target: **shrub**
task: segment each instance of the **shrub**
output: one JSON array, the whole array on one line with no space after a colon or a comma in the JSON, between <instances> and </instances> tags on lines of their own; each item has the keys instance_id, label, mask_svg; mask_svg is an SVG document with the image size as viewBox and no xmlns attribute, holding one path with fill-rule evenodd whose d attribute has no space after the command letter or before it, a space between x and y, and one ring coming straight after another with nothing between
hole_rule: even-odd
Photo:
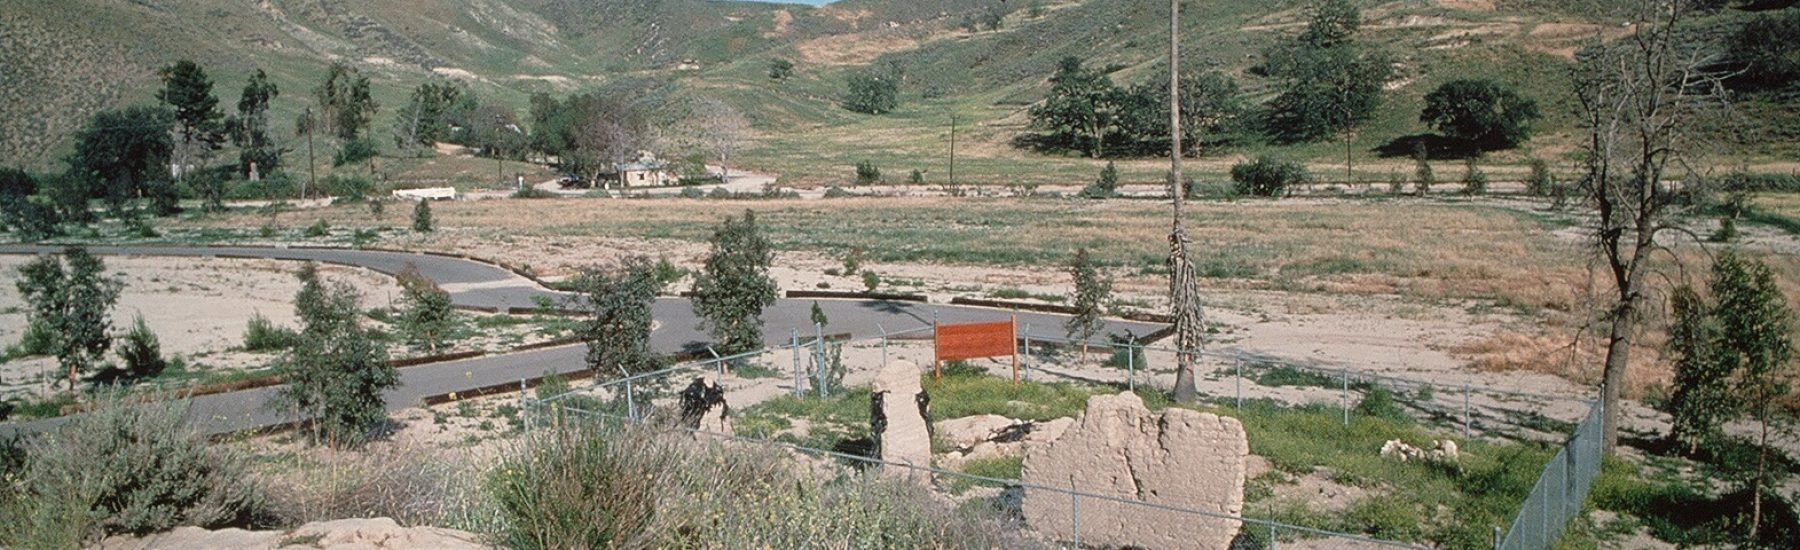
<instances>
[{"instance_id":1,"label":"shrub","mask_svg":"<svg viewBox=\"0 0 1800 550\"><path fill-rule=\"evenodd\" d=\"M1420 195L1428 194L1431 188L1435 183L1435 176L1429 161L1428 151L1423 143L1418 143L1415 148L1414 154L1415 168L1414 180L1415 188Z\"/></svg>"},{"instance_id":2,"label":"shrub","mask_svg":"<svg viewBox=\"0 0 1800 550\"><path fill-rule=\"evenodd\" d=\"M614 431L585 428L539 431L526 442L523 452L508 458L487 481L505 520L492 536L500 545L516 549L644 547L799 548L830 541L848 548L1037 547L1042 546L980 516L953 510L936 501L929 491L908 481L869 473L860 483L824 482L790 466L788 457L773 450L709 445L684 434L661 434L629 427Z\"/></svg>"},{"instance_id":3,"label":"shrub","mask_svg":"<svg viewBox=\"0 0 1800 550\"><path fill-rule=\"evenodd\" d=\"M320 181L321 191L346 202L356 202L366 200L374 185L368 178L356 176L342 176L333 174L324 178Z\"/></svg>"},{"instance_id":4,"label":"shrub","mask_svg":"<svg viewBox=\"0 0 1800 550\"><path fill-rule=\"evenodd\" d=\"M1355 415L1380 418L1402 424L1411 423L1413 419L1396 403L1393 392L1383 387L1374 387L1367 391L1362 398L1356 405L1353 411Z\"/></svg>"},{"instance_id":5,"label":"shrub","mask_svg":"<svg viewBox=\"0 0 1800 550\"><path fill-rule=\"evenodd\" d=\"M307 227L303 233L304 236L310 238L317 238L324 237L329 235L329 225L324 219L317 219L315 223Z\"/></svg>"},{"instance_id":6,"label":"shrub","mask_svg":"<svg viewBox=\"0 0 1800 550\"><path fill-rule=\"evenodd\" d=\"M908 178L908 183L916 185L920 185L925 183L924 174L918 169L913 169Z\"/></svg>"},{"instance_id":7,"label":"shrub","mask_svg":"<svg viewBox=\"0 0 1800 550\"><path fill-rule=\"evenodd\" d=\"M168 362L162 357L158 338L146 325L143 317L139 315L115 351L123 364L122 372L107 376L112 378L143 379L157 376L168 366Z\"/></svg>"},{"instance_id":8,"label":"shrub","mask_svg":"<svg viewBox=\"0 0 1800 550\"><path fill-rule=\"evenodd\" d=\"M433 232L435 228L429 201L421 198L417 203L413 211L412 229L416 232L426 233L427 232Z\"/></svg>"},{"instance_id":9,"label":"shrub","mask_svg":"<svg viewBox=\"0 0 1800 550\"><path fill-rule=\"evenodd\" d=\"M184 425L189 401L125 404L117 394L101 398L91 413L73 416L52 435L30 441L15 503L0 515L0 546L33 547L76 547L109 534L156 532L187 524L203 527L249 526L262 515L264 498L258 486L250 482L245 461L229 448L210 446L207 439Z\"/></svg>"},{"instance_id":10,"label":"shrub","mask_svg":"<svg viewBox=\"0 0 1800 550\"><path fill-rule=\"evenodd\" d=\"M878 288L881 283L881 279L877 273L872 270L866 270L862 272L862 281L867 292L873 292Z\"/></svg>"},{"instance_id":11,"label":"shrub","mask_svg":"<svg viewBox=\"0 0 1800 550\"><path fill-rule=\"evenodd\" d=\"M372 218L381 219L385 214L385 200L376 199L368 201L368 207Z\"/></svg>"},{"instance_id":12,"label":"shrub","mask_svg":"<svg viewBox=\"0 0 1800 550\"><path fill-rule=\"evenodd\" d=\"M1467 195L1482 195L1486 193L1488 184L1488 177L1478 166L1476 159L1470 158L1465 160L1465 172L1463 178L1463 193Z\"/></svg>"},{"instance_id":13,"label":"shrub","mask_svg":"<svg viewBox=\"0 0 1800 550\"><path fill-rule=\"evenodd\" d=\"M824 193L824 198L843 198L856 196L855 194L835 185L834 185L827 188Z\"/></svg>"},{"instance_id":14,"label":"shrub","mask_svg":"<svg viewBox=\"0 0 1800 550\"><path fill-rule=\"evenodd\" d=\"M872 161L866 160L858 162L855 166L856 184L869 184L878 182L881 178L880 170Z\"/></svg>"},{"instance_id":15,"label":"shrub","mask_svg":"<svg viewBox=\"0 0 1800 550\"><path fill-rule=\"evenodd\" d=\"M258 313L253 315L247 323L243 339L243 346L246 351L259 352L284 350L295 346L298 341L298 334L291 329L277 326L265 317Z\"/></svg>"},{"instance_id":16,"label":"shrub","mask_svg":"<svg viewBox=\"0 0 1800 550\"><path fill-rule=\"evenodd\" d=\"M1279 160L1263 154L1251 162L1235 164L1230 172L1237 193L1266 197L1278 197L1284 195L1289 187L1303 183L1311 177L1303 166L1296 162Z\"/></svg>"},{"instance_id":17,"label":"shrub","mask_svg":"<svg viewBox=\"0 0 1800 550\"><path fill-rule=\"evenodd\" d=\"M333 166L342 166L367 160L377 155L377 145L373 139L361 138L348 140L342 147L333 157Z\"/></svg>"},{"instance_id":18,"label":"shrub","mask_svg":"<svg viewBox=\"0 0 1800 550\"><path fill-rule=\"evenodd\" d=\"M1546 162L1541 159L1533 158L1530 163L1530 172L1526 184L1526 194L1533 196L1548 196L1555 182Z\"/></svg>"},{"instance_id":19,"label":"shrub","mask_svg":"<svg viewBox=\"0 0 1800 550\"><path fill-rule=\"evenodd\" d=\"M1107 198L1116 195L1118 176L1115 164L1110 161L1101 171L1097 180L1084 187L1078 195L1084 198Z\"/></svg>"},{"instance_id":20,"label":"shrub","mask_svg":"<svg viewBox=\"0 0 1800 550\"><path fill-rule=\"evenodd\" d=\"M679 193L680 198L693 199L700 199L705 197L705 193L696 187L683 187Z\"/></svg>"}]
</instances>

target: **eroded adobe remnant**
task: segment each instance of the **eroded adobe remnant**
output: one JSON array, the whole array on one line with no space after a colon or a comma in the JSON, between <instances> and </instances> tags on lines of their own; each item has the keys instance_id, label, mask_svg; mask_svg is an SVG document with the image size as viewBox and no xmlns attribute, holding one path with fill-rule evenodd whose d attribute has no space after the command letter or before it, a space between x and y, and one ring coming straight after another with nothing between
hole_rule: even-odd
<instances>
[{"instance_id":1,"label":"eroded adobe remnant","mask_svg":"<svg viewBox=\"0 0 1800 550\"><path fill-rule=\"evenodd\" d=\"M1080 492L1238 517L1241 513L1248 447L1245 432L1237 419L1175 408L1152 414L1134 393L1090 397L1084 415L1055 441L1028 449L1023 462L1022 480L1030 485L1075 489ZM1239 530L1239 521L1086 498L1079 501L1079 533L1082 544L1160 549L1226 549ZM1030 526L1057 539L1068 540L1075 536L1070 497L1067 493L1026 489L1022 504L1022 513Z\"/></svg>"}]
</instances>

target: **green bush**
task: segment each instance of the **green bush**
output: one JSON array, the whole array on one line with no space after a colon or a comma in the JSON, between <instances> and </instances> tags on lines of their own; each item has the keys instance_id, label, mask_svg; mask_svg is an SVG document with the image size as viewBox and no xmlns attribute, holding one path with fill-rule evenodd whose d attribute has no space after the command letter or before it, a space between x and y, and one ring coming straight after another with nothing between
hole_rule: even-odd
<instances>
[{"instance_id":1,"label":"green bush","mask_svg":"<svg viewBox=\"0 0 1800 550\"><path fill-rule=\"evenodd\" d=\"M128 405L115 395L103 396L94 412L75 416L49 436L33 440L27 446L25 465L17 481L16 501L0 512L0 546L31 548L73 548L111 534L156 532L187 524L209 528L252 525L263 514L264 498L261 489L250 481L245 460L228 448L210 446L207 439L184 425L188 401Z\"/></svg>"},{"instance_id":2,"label":"green bush","mask_svg":"<svg viewBox=\"0 0 1800 550\"><path fill-rule=\"evenodd\" d=\"M585 426L538 431L526 441L523 451L503 461L487 483L501 510L502 524L492 535L501 546L518 549L652 547L785 548L817 547L823 540L849 548L1036 547L1041 546L985 518L955 511L934 500L929 491L910 482L871 473L856 482L827 481L791 467L791 458L778 451L697 443L685 434L658 433L634 428L609 429Z\"/></svg>"},{"instance_id":3,"label":"green bush","mask_svg":"<svg viewBox=\"0 0 1800 550\"><path fill-rule=\"evenodd\" d=\"M1380 418L1404 425L1413 422L1412 417L1395 401L1394 394L1386 388L1377 386L1367 391L1357 403L1353 410L1353 414L1360 416L1366 416Z\"/></svg>"},{"instance_id":4,"label":"green bush","mask_svg":"<svg viewBox=\"0 0 1800 550\"><path fill-rule=\"evenodd\" d=\"M881 178L880 170L872 161L866 160L858 162L855 166L855 182L858 184L869 184L879 182Z\"/></svg>"},{"instance_id":5,"label":"green bush","mask_svg":"<svg viewBox=\"0 0 1800 550\"><path fill-rule=\"evenodd\" d=\"M1235 191L1240 194L1267 197L1278 197L1286 194L1289 188L1310 180L1311 176L1302 165L1296 162L1280 160L1266 155L1260 155L1253 161L1234 165L1231 171Z\"/></svg>"},{"instance_id":6,"label":"green bush","mask_svg":"<svg viewBox=\"0 0 1800 550\"><path fill-rule=\"evenodd\" d=\"M377 145L373 139L364 138L350 140L344 143L342 147L333 157L333 166L342 166L359 162L375 157L378 153Z\"/></svg>"},{"instance_id":7,"label":"green bush","mask_svg":"<svg viewBox=\"0 0 1800 550\"><path fill-rule=\"evenodd\" d=\"M143 318L140 314L135 319L132 327L115 350L123 365L123 370L114 377L139 380L158 376L169 364L162 355L158 338L146 325Z\"/></svg>"},{"instance_id":8,"label":"green bush","mask_svg":"<svg viewBox=\"0 0 1800 550\"><path fill-rule=\"evenodd\" d=\"M837 198L854 197L856 195L838 186L834 185L827 188L824 193L824 198Z\"/></svg>"},{"instance_id":9,"label":"green bush","mask_svg":"<svg viewBox=\"0 0 1800 550\"><path fill-rule=\"evenodd\" d=\"M879 287L881 280L878 274L872 270L864 270L861 275L863 283L867 292L873 292Z\"/></svg>"},{"instance_id":10,"label":"green bush","mask_svg":"<svg viewBox=\"0 0 1800 550\"><path fill-rule=\"evenodd\" d=\"M425 233L434 231L435 227L429 201L421 198L416 204L413 215L412 228L415 232Z\"/></svg>"},{"instance_id":11,"label":"green bush","mask_svg":"<svg viewBox=\"0 0 1800 550\"><path fill-rule=\"evenodd\" d=\"M705 197L705 193L696 187L683 187L679 193L680 198L695 199L700 199Z\"/></svg>"},{"instance_id":12,"label":"green bush","mask_svg":"<svg viewBox=\"0 0 1800 550\"><path fill-rule=\"evenodd\" d=\"M1530 172L1526 184L1526 194L1533 196L1549 196L1552 188L1556 184L1549 170L1548 163L1541 159L1533 158L1530 163Z\"/></svg>"},{"instance_id":13,"label":"green bush","mask_svg":"<svg viewBox=\"0 0 1800 550\"><path fill-rule=\"evenodd\" d=\"M322 219L318 219L315 223L307 227L303 233L304 236L310 238L318 238L328 236L330 232L328 223Z\"/></svg>"},{"instance_id":14,"label":"green bush","mask_svg":"<svg viewBox=\"0 0 1800 550\"><path fill-rule=\"evenodd\" d=\"M1465 173L1463 177L1463 193L1467 195L1482 195L1486 193L1489 181L1487 175L1478 166L1476 159L1470 158L1465 161Z\"/></svg>"},{"instance_id":15,"label":"green bush","mask_svg":"<svg viewBox=\"0 0 1800 550\"><path fill-rule=\"evenodd\" d=\"M246 351L257 352L277 351L291 348L297 344L299 339L298 333L291 329L274 325L271 321L259 313L253 315L247 324L243 339L243 346Z\"/></svg>"},{"instance_id":16,"label":"green bush","mask_svg":"<svg viewBox=\"0 0 1800 550\"><path fill-rule=\"evenodd\" d=\"M342 176L334 174L320 180L320 191L328 195L337 197L340 201L351 202L359 202L367 199L374 186L373 182L366 177L354 176Z\"/></svg>"}]
</instances>

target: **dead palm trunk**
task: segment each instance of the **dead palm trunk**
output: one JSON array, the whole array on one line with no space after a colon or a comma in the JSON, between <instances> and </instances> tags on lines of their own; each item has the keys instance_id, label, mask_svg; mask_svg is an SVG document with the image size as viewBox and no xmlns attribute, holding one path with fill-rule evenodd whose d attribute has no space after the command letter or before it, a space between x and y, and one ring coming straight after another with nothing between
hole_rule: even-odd
<instances>
[{"instance_id":1,"label":"dead palm trunk","mask_svg":"<svg viewBox=\"0 0 1800 550\"><path fill-rule=\"evenodd\" d=\"M1169 89L1170 93L1171 187L1173 210L1172 230L1170 235L1171 303L1177 350L1177 373L1173 396L1177 402L1192 403L1196 398L1194 363L1201 344L1199 338L1203 317L1198 302L1198 289L1187 250L1188 243L1183 223L1183 202L1186 190L1182 169L1181 120L1179 88L1179 0L1171 0L1170 9Z\"/></svg>"}]
</instances>

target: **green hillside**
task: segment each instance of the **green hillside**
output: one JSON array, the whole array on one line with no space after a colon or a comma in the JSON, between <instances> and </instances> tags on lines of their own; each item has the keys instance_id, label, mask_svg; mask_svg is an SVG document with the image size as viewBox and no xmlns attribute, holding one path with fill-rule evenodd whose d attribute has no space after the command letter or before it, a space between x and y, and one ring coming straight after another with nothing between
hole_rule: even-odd
<instances>
[{"instance_id":1,"label":"green hillside","mask_svg":"<svg viewBox=\"0 0 1800 550\"><path fill-rule=\"evenodd\" d=\"M153 101L156 68L182 58L193 58L209 70L224 105L231 105L250 71L266 69L284 94L275 102L276 135L291 140L293 119L332 60L347 60L373 79L378 136L413 86L430 78L450 78L522 112L531 92L567 93L608 86L648 87L672 97L715 96L746 112L757 133L739 163L815 183L841 178L857 160L872 159L895 173L945 170L950 116L959 118L959 175L997 183L1067 181L1092 177L1092 161L1022 152L1009 144L1025 127L1024 108L1041 98L1056 60L1069 55L1110 70L1113 80L1126 85L1147 78L1166 53L1166 4L1099 0L959 1L844 0L824 7L696 0L401 0L377 3L342 0L136 0L5 0L0 28L0 150L0 164L54 170L73 130L98 109ZM1623 20L1607 16L1624 0L1409 0L1363 3L1363 38L1393 51L1400 80L1390 85L1384 106L1352 143L1372 179L1402 168L1406 160L1379 157L1374 151L1394 138L1427 131L1416 119L1424 93L1452 78L1483 77L1509 82L1543 106L1545 130L1520 150L1491 159L1505 165L1533 156L1559 160L1572 150L1573 97L1565 83L1573 52L1587 41L1624 35ZM1265 47L1299 31L1304 18L1300 1L1218 0L1188 3L1183 20L1185 65L1219 68L1235 76L1254 101L1271 98L1270 83L1253 72ZM900 109L886 116L858 115L837 107L847 75L874 65L904 68ZM1342 161L1342 144L1328 142L1276 147L1283 154L1323 163ZM796 76L779 82L766 77L768 62L777 57L796 62ZM1127 179L1157 179L1156 160L1124 162ZM1792 148L1764 145L1745 163L1780 155ZM677 70L684 59L699 62L698 70ZM1000 25L977 23L996 16Z\"/></svg>"}]
</instances>

